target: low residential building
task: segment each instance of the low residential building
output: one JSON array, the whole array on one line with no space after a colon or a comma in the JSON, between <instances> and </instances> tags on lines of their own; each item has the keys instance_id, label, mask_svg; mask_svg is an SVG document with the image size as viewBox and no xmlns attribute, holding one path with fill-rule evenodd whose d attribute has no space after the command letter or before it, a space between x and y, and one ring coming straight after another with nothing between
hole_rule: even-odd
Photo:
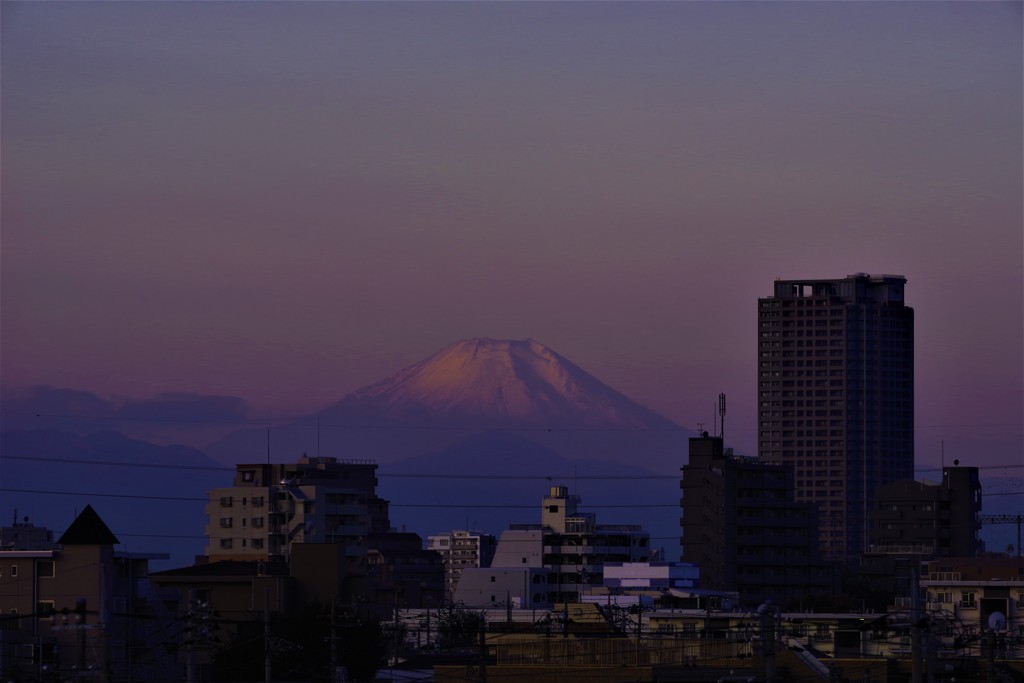
<instances>
[{"instance_id":1,"label":"low residential building","mask_svg":"<svg viewBox=\"0 0 1024 683\"><path fill-rule=\"evenodd\" d=\"M435 551L441 555L445 573L445 595L447 600L452 598L462 570L466 568L490 567L496 547L496 538L492 535L477 531L453 530L428 537L428 550Z\"/></svg>"},{"instance_id":2,"label":"low residential building","mask_svg":"<svg viewBox=\"0 0 1024 683\"><path fill-rule=\"evenodd\" d=\"M690 563L668 562L642 562L640 563L605 563L603 571L603 580L605 588L614 589L618 588L631 589L667 589L671 588L682 589L699 587L699 567Z\"/></svg>"},{"instance_id":3,"label":"low residential building","mask_svg":"<svg viewBox=\"0 0 1024 683\"><path fill-rule=\"evenodd\" d=\"M499 567L493 566L485 568L466 568L463 572L453 597L453 602L473 608L484 608L509 605L519 608L532 608L550 605L549 594L555 587L548 586L549 571L542 567Z\"/></svg>"},{"instance_id":4,"label":"low residential building","mask_svg":"<svg viewBox=\"0 0 1024 683\"><path fill-rule=\"evenodd\" d=\"M17 511L15 511L12 525L0 527L0 550L30 550L53 549L60 548L54 540L52 530L44 527L38 527L31 523L29 517L25 516L20 522L17 518Z\"/></svg>"},{"instance_id":5,"label":"low residential building","mask_svg":"<svg viewBox=\"0 0 1024 683\"><path fill-rule=\"evenodd\" d=\"M391 532L372 535L366 540L371 549L368 558L369 567L366 596L371 603L388 606L419 607L440 606L444 599L444 568L440 557L434 552L424 549L422 538L413 532Z\"/></svg>"},{"instance_id":6,"label":"low residential building","mask_svg":"<svg viewBox=\"0 0 1024 683\"><path fill-rule=\"evenodd\" d=\"M0 674L4 680L37 680L42 670L60 681L79 672L105 680L169 680L180 674L165 643L173 646L182 636L163 597L148 582L148 561L168 558L168 554L116 551L119 541L91 506L85 507L54 545L51 532L36 527L13 549L0 550Z\"/></svg>"},{"instance_id":7,"label":"low residential building","mask_svg":"<svg viewBox=\"0 0 1024 683\"><path fill-rule=\"evenodd\" d=\"M921 576L920 585L927 597L927 610L930 615L947 616L950 627L941 632L943 646L952 652L957 645L966 645L975 655L1003 659L1024 659L1024 557L972 557L968 558L941 558L926 563L927 571Z\"/></svg>"}]
</instances>

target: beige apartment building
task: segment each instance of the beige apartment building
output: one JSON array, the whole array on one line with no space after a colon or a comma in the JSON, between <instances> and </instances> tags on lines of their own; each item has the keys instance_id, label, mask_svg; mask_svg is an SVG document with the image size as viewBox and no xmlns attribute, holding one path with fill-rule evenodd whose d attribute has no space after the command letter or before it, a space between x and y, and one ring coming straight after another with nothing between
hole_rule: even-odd
<instances>
[{"instance_id":1,"label":"beige apartment building","mask_svg":"<svg viewBox=\"0 0 1024 683\"><path fill-rule=\"evenodd\" d=\"M365 539L372 534L387 532L389 528L388 503L376 495L377 465L371 461L301 456L297 463L237 464L233 486L211 490L205 509L208 521L205 530L207 538L206 555L210 561L229 560L257 560L274 561L286 559L295 543L329 543L343 546L353 568L365 563L368 547Z\"/></svg>"},{"instance_id":2,"label":"beige apartment building","mask_svg":"<svg viewBox=\"0 0 1024 683\"><path fill-rule=\"evenodd\" d=\"M429 536L427 549L441 554L445 573L445 597L450 600L456 589L460 574L464 568L477 568L490 566L496 547L496 538L492 535L477 531L454 530Z\"/></svg>"}]
</instances>

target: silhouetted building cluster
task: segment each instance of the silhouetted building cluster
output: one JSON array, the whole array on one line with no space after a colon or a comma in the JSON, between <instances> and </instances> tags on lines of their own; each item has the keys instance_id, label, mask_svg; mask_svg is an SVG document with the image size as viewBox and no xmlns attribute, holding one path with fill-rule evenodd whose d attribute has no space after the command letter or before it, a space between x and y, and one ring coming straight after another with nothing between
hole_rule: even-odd
<instances>
[{"instance_id":1,"label":"silhouetted building cluster","mask_svg":"<svg viewBox=\"0 0 1024 683\"><path fill-rule=\"evenodd\" d=\"M795 502L792 470L785 465L737 455L723 448L723 439L705 434L689 440L689 463L682 468L681 532L682 560L699 566L701 586L708 589L739 592L740 602L754 605L769 599L779 604L811 595L830 594L836 590L835 571L831 564L822 559L818 545L817 515L813 503Z\"/></svg>"}]
</instances>

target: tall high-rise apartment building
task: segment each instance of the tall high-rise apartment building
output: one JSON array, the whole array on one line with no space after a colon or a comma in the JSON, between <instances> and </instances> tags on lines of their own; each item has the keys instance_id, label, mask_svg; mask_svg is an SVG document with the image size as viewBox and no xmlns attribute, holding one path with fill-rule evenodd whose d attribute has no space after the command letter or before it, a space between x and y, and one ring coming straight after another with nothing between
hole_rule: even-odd
<instances>
[{"instance_id":1,"label":"tall high-rise apartment building","mask_svg":"<svg viewBox=\"0 0 1024 683\"><path fill-rule=\"evenodd\" d=\"M793 469L798 501L818 504L821 547L828 557L854 562L868 544L868 516L878 486L913 476L913 310L904 303L904 276L857 274L838 280L776 280L773 296L759 299L759 356L758 371L759 455L767 461L785 463Z\"/></svg>"}]
</instances>

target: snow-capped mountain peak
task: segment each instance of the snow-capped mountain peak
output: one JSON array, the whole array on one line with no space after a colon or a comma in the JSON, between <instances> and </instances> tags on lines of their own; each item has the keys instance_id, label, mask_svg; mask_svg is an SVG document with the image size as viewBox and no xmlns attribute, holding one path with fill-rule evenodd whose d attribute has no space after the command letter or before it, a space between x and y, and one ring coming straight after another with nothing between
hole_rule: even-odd
<instances>
[{"instance_id":1,"label":"snow-capped mountain peak","mask_svg":"<svg viewBox=\"0 0 1024 683\"><path fill-rule=\"evenodd\" d=\"M426 418L448 422L472 422L480 426L532 425L566 427L575 426L646 429L675 427L673 423L624 396L536 340L503 340L476 338L456 342L423 361L400 371L393 376L356 391L325 412L357 410L361 413L393 418Z\"/></svg>"}]
</instances>

